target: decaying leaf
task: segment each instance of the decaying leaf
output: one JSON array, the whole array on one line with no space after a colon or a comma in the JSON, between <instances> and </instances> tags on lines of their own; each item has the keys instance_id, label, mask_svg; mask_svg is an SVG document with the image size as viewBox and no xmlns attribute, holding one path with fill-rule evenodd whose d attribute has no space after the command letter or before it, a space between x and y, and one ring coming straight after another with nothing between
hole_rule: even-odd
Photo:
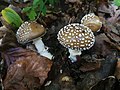
<instances>
[{"instance_id":1,"label":"decaying leaf","mask_svg":"<svg viewBox=\"0 0 120 90\"><path fill-rule=\"evenodd\" d=\"M110 55L106 57L106 59L102 61L101 68L99 70L86 73L80 75L81 79L82 78L80 82L78 82L78 90L91 90L91 88L97 84L97 83L103 79L108 77L109 76L114 74L115 67L117 62L116 57L113 55L114 56Z\"/></svg>"},{"instance_id":2,"label":"decaying leaf","mask_svg":"<svg viewBox=\"0 0 120 90\"><path fill-rule=\"evenodd\" d=\"M117 8L119 7L114 5L110 5L107 7L106 5L102 4L99 8L99 10L98 8L99 13L103 14L104 18L105 17L107 21L113 24L114 24L120 20L120 16L119 18L120 13L120 9ZM107 16L106 17L106 15L107 15Z\"/></svg>"},{"instance_id":3,"label":"decaying leaf","mask_svg":"<svg viewBox=\"0 0 120 90\"><path fill-rule=\"evenodd\" d=\"M74 81L72 77L66 73L62 73L62 74L57 77L59 78L54 79L56 80L52 82L49 86L45 87L45 90L77 90L75 86Z\"/></svg>"},{"instance_id":4,"label":"decaying leaf","mask_svg":"<svg viewBox=\"0 0 120 90\"><path fill-rule=\"evenodd\" d=\"M91 71L99 69L101 65L100 62L89 62L87 63L82 63L82 65L79 69L83 72Z\"/></svg>"},{"instance_id":5,"label":"decaying leaf","mask_svg":"<svg viewBox=\"0 0 120 90\"><path fill-rule=\"evenodd\" d=\"M66 2L75 3L81 3L81 0L66 0Z\"/></svg>"},{"instance_id":6,"label":"decaying leaf","mask_svg":"<svg viewBox=\"0 0 120 90\"><path fill-rule=\"evenodd\" d=\"M114 74L118 80L119 78L120 80L120 58L118 58L118 61L116 67L115 74Z\"/></svg>"},{"instance_id":7,"label":"decaying leaf","mask_svg":"<svg viewBox=\"0 0 120 90\"><path fill-rule=\"evenodd\" d=\"M103 89L108 90L120 90L118 89L119 88L115 89L116 78L114 76L110 76L102 80L93 87L92 88L91 90L105 90Z\"/></svg>"},{"instance_id":8,"label":"decaying leaf","mask_svg":"<svg viewBox=\"0 0 120 90\"><path fill-rule=\"evenodd\" d=\"M4 37L5 34L8 29L4 26L0 27L0 40L3 36Z\"/></svg>"},{"instance_id":9,"label":"decaying leaf","mask_svg":"<svg viewBox=\"0 0 120 90\"><path fill-rule=\"evenodd\" d=\"M39 88L44 82L47 77L48 73L50 70L52 65L52 61L51 61L47 58L43 57L32 51L28 50L21 49L21 52L19 49L19 52L15 53L16 52L11 52L11 56L12 54L16 60L16 61L9 66L6 77L4 81L4 84L5 90L35 90L35 88Z\"/></svg>"},{"instance_id":10,"label":"decaying leaf","mask_svg":"<svg viewBox=\"0 0 120 90\"><path fill-rule=\"evenodd\" d=\"M107 45L105 41L110 42L110 41L105 34L101 34L96 36L96 41L94 47L92 49L95 54L96 52L96 54L104 57L111 53L111 51L112 49L108 43Z\"/></svg>"},{"instance_id":11,"label":"decaying leaf","mask_svg":"<svg viewBox=\"0 0 120 90\"><path fill-rule=\"evenodd\" d=\"M105 60L103 59L105 58L98 59L97 55L95 54L91 55L84 55L79 59L81 59L80 62L81 62L80 65L79 70L83 72L95 71L100 69L101 65L101 61Z\"/></svg>"},{"instance_id":12,"label":"decaying leaf","mask_svg":"<svg viewBox=\"0 0 120 90\"><path fill-rule=\"evenodd\" d=\"M66 74L65 76L65 73L64 73L57 79L59 80L58 84L60 85L61 90L76 90L76 88L74 84L74 81L72 77Z\"/></svg>"},{"instance_id":13,"label":"decaying leaf","mask_svg":"<svg viewBox=\"0 0 120 90\"><path fill-rule=\"evenodd\" d=\"M7 30L9 31L5 32L5 34L2 40L0 47L0 51L2 52L7 50L13 47L17 47L17 40L15 34L12 30Z\"/></svg>"}]
</instances>

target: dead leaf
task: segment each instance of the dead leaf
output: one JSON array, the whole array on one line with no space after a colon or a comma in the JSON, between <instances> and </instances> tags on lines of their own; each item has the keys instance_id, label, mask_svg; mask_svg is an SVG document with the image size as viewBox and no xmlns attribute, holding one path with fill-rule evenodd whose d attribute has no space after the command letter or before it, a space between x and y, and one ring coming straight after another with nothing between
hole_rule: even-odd
<instances>
[{"instance_id":1,"label":"dead leaf","mask_svg":"<svg viewBox=\"0 0 120 90\"><path fill-rule=\"evenodd\" d=\"M86 63L82 63L82 64L79 69L83 72L91 71L96 70L100 68L101 64L100 62L90 62Z\"/></svg>"},{"instance_id":2,"label":"dead leaf","mask_svg":"<svg viewBox=\"0 0 120 90\"><path fill-rule=\"evenodd\" d=\"M118 58L117 65L116 64L115 74L114 74L118 80L119 78L120 80L120 58Z\"/></svg>"},{"instance_id":3,"label":"dead leaf","mask_svg":"<svg viewBox=\"0 0 120 90\"><path fill-rule=\"evenodd\" d=\"M103 79L108 77L114 74L114 72L117 61L116 57L113 55L109 55L102 61L101 62L101 68L99 70L95 71L87 72L86 74L86 72L80 75L81 79L78 83L77 86L78 84L78 90L91 90L91 88L97 84L97 83Z\"/></svg>"},{"instance_id":4,"label":"dead leaf","mask_svg":"<svg viewBox=\"0 0 120 90\"><path fill-rule=\"evenodd\" d=\"M7 30L7 31L4 36L1 43L0 47L0 51L3 52L13 47L17 47L17 41L15 33L11 30Z\"/></svg>"},{"instance_id":5,"label":"dead leaf","mask_svg":"<svg viewBox=\"0 0 120 90\"><path fill-rule=\"evenodd\" d=\"M95 53L99 56L103 56L104 57L108 55L109 54L111 54L111 50L112 50L111 46L107 43L104 41L110 42L110 41L105 34L99 34L101 35L97 35L96 38L95 44L92 49L93 51L93 53Z\"/></svg>"},{"instance_id":6,"label":"dead leaf","mask_svg":"<svg viewBox=\"0 0 120 90\"><path fill-rule=\"evenodd\" d=\"M23 54L19 54L20 52L19 52L17 57L15 62L10 65L7 72L6 79L5 77L4 84L5 90L15 90L13 89L18 90L34 90L35 88L39 88L44 82L47 77L48 73L50 70L52 65L52 61L51 61L47 58L41 56L34 52L29 50L24 50L24 48L21 52ZM17 56L17 53L16 54Z\"/></svg>"},{"instance_id":7,"label":"dead leaf","mask_svg":"<svg viewBox=\"0 0 120 90\"><path fill-rule=\"evenodd\" d=\"M3 38L6 33L8 29L4 26L3 26L1 27L0 28L0 38L1 40L2 36Z\"/></svg>"},{"instance_id":8,"label":"dead leaf","mask_svg":"<svg viewBox=\"0 0 120 90\"><path fill-rule=\"evenodd\" d=\"M114 24L120 20L120 16L119 18L120 12L120 10L117 5L116 7L114 4L106 6L107 5L101 4L98 9L99 13L105 14L104 15L104 19L105 17L107 21L108 22ZM108 14L106 18L105 16L107 14Z\"/></svg>"},{"instance_id":9,"label":"dead leaf","mask_svg":"<svg viewBox=\"0 0 120 90\"><path fill-rule=\"evenodd\" d=\"M105 90L103 89L108 90L116 90L115 87L116 82L116 78L114 76L110 76L106 78L97 83L96 85L91 88L91 90ZM119 90L118 87L117 90Z\"/></svg>"}]
</instances>

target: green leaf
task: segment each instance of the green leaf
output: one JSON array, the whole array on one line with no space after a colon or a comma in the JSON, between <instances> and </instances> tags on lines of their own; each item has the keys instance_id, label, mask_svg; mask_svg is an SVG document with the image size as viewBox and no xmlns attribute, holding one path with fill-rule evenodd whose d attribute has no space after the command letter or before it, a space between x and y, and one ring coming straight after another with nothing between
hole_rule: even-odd
<instances>
[{"instance_id":1,"label":"green leaf","mask_svg":"<svg viewBox=\"0 0 120 90\"><path fill-rule=\"evenodd\" d=\"M34 0L33 2L33 6L34 6L38 5L40 1L43 1L41 0Z\"/></svg>"},{"instance_id":2,"label":"green leaf","mask_svg":"<svg viewBox=\"0 0 120 90\"><path fill-rule=\"evenodd\" d=\"M42 10L42 13L45 17L46 13L46 7L44 6Z\"/></svg>"},{"instance_id":3,"label":"green leaf","mask_svg":"<svg viewBox=\"0 0 120 90\"><path fill-rule=\"evenodd\" d=\"M41 16L41 14L45 16L46 14L46 9L47 11L46 4L46 3L49 4L53 5L59 1L60 0L33 0L33 2L31 6L25 8L24 7L22 11L25 12L26 12L26 13L30 20L33 20L37 18L37 16L38 18L40 14Z\"/></svg>"},{"instance_id":4,"label":"green leaf","mask_svg":"<svg viewBox=\"0 0 120 90\"><path fill-rule=\"evenodd\" d=\"M53 5L59 1L60 0L48 0L51 5Z\"/></svg>"},{"instance_id":5,"label":"green leaf","mask_svg":"<svg viewBox=\"0 0 120 90\"><path fill-rule=\"evenodd\" d=\"M3 10L2 9L2 13L1 11L2 16L7 23L12 24L12 26L18 28L23 22L20 16L12 9L8 7L6 8Z\"/></svg>"},{"instance_id":6,"label":"green leaf","mask_svg":"<svg viewBox=\"0 0 120 90\"><path fill-rule=\"evenodd\" d=\"M54 5L54 0L49 0L49 3L53 5Z\"/></svg>"},{"instance_id":7,"label":"green leaf","mask_svg":"<svg viewBox=\"0 0 120 90\"><path fill-rule=\"evenodd\" d=\"M45 5L46 4L42 1L44 0L40 0L40 11L42 11L42 10Z\"/></svg>"},{"instance_id":8,"label":"green leaf","mask_svg":"<svg viewBox=\"0 0 120 90\"><path fill-rule=\"evenodd\" d=\"M117 6L120 6L120 0L114 0L114 4Z\"/></svg>"},{"instance_id":9,"label":"green leaf","mask_svg":"<svg viewBox=\"0 0 120 90\"><path fill-rule=\"evenodd\" d=\"M35 11L35 10L32 9L28 14L29 19L31 20L35 20L35 19L37 15Z\"/></svg>"},{"instance_id":10,"label":"green leaf","mask_svg":"<svg viewBox=\"0 0 120 90\"><path fill-rule=\"evenodd\" d=\"M31 9L33 8L31 7L26 7L24 8L23 8L22 12L27 12Z\"/></svg>"}]
</instances>

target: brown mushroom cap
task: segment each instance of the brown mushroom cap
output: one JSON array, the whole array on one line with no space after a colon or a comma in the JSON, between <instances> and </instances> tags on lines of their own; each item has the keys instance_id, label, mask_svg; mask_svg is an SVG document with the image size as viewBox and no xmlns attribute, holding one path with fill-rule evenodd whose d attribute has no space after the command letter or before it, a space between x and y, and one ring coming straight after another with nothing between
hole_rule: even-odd
<instances>
[{"instance_id":1,"label":"brown mushroom cap","mask_svg":"<svg viewBox=\"0 0 120 90\"><path fill-rule=\"evenodd\" d=\"M23 23L19 28L16 34L17 39L19 43L24 44L31 41L32 40L36 38L40 37L44 35L46 31L44 27L42 26L44 25L41 25L36 22L27 22L27 21Z\"/></svg>"},{"instance_id":2,"label":"brown mushroom cap","mask_svg":"<svg viewBox=\"0 0 120 90\"><path fill-rule=\"evenodd\" d=\"M63 27L58 33L58 38L59 42L65 47L68 48L75 50L80 50L80 51L88 49L92 47L95 41L95 38L93 32L87 27L81 24L77 23L74 23L70 24L66 26Z\"/></svg>"},{"instance_id":3,"label":"brown mushroom cap","mask_svg":"<svg viewBox=\"0 0 120 90\"><path fill-rule=\"evenodd\" d=\"M82 24L88 27L94 32L100 30L101 26L102 28L102 23L99 18L99 17L94 14L95 13L91 13L86 15L81 19L81 24Z\"/></svg>"}]
</instances>

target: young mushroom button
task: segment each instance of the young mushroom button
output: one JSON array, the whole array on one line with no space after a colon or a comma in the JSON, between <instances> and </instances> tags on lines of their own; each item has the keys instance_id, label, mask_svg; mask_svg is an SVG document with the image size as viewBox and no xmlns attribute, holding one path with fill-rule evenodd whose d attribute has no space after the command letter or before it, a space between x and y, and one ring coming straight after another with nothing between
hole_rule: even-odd
<instances>
[{"instance_id":1,"label":"young mushroom button","mask_svg":"<svg viewBox=\"0 0 120 90\"><path fill-rule=\"evenodd\" d=\"M91 13L86 15L81 19L81 24L82 24L88 27L94 32L99 31L102 26L102 22L100 21L99 17L94 14L95 13Z\"/></svg>"},{"instance_id":2,"label":"young mushroom button","mask_svg":"<svg viewBox=\"0 0 120 90\"><path fill-rule=\"evenodd\" d=\"M50 59L52 59L53 56L45 49L45 46L43 42L42 43L42 38L41 38L45 33L46 31L44 27L42 26L44 25L41 25L36 22L26 22L28 21L25 22L21 25L17 31L16 35L17 41L21 44L25 44L31 41L33 41L33 43L35 46L38 52L39 54L40 52L40 55L44 56Z\"/></svg>"},{"instance_id":3,"label":"young mushroom button","mask_svg":"<svg viewBox=\"0 0 120 90\"><path fill-rule=\"evenodd\" d=\"M81 24L77 23L73 23L71 24L67 24L69 25L65 26L59 31L57 37L58 35L58 40L60 43L61 44L65 47L68 48L70 55L69 57L72 62L74 62L78 59L76 59L76 55L81 55L81 51L89 49L94 45L95 39L93 32L87 27Z\"/></svg>"}]
</instances>

